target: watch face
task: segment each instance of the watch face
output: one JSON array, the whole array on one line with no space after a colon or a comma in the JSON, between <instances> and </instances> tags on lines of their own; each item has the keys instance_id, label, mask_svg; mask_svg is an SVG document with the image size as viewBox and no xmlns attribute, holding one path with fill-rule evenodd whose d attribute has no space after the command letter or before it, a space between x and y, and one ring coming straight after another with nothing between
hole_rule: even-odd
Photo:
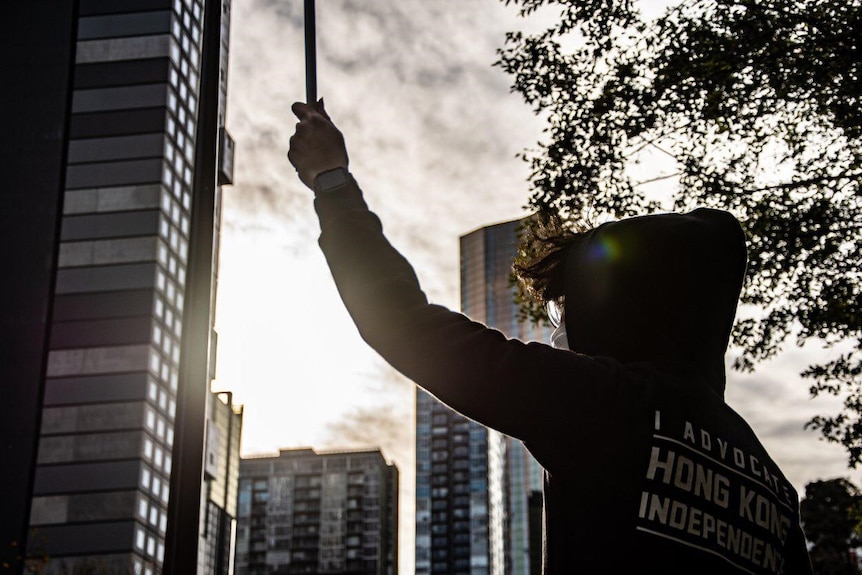
<instances>
[{"instance_id":1,"label":"watch face","mask_svg":"<svg viewBox=\"0 0 862 575\"><path fill-rule=\"evenodd\" d=\"M337 168L317 175L315 188L319 191L327 191L338 187L348 182L348 176L347 171L343 168Z\"/></svg>"}]
</instances>

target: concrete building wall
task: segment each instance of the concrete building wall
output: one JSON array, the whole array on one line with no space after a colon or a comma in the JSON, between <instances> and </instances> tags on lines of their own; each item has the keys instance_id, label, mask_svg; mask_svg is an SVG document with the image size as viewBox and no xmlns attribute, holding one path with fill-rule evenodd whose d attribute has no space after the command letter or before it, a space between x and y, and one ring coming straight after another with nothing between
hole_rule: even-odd
<instances>
[{"instance_id":1,"label":"concrete building wall","mask_svg":"<svg viewBox=\"0 0 862 575\"><path fill-rule=\"evenodd\" d=\"M211 393L208 409L204 470L204 488L202 492L202 506L199 548L198 575L228 575L233 565L233 542L236 526L237 497L240 462L240 447L243 412L242 407L232 404L232 393Z\"/></svg>"},{"instance_id":2,"label":"concrete building wall","mask_svg":"<svg viewBox=\"0 0 862 575\"><path fill-rule=\"evenodd\" d=\"M236 575L279 573L348 573L356 575L397 575L397 545L398 471L393 465L387 465L380 451L332 452L319 454L310 449L282 450L278 456L243 459L241 463L236 552Z\"/></svg>"}]
</instances>

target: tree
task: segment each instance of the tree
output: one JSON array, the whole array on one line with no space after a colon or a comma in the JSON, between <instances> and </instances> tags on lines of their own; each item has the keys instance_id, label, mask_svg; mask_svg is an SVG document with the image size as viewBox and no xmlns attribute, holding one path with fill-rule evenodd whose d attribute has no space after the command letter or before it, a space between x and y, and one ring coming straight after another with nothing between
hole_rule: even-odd
<instances>
[{"instance_id":1,"label":"tree","mask_svg":"<svg viewBox=\"0 0 862 575\"><path fill-rule=\"evenodd\" d=\"M730 210L744 223L749 239L749 276L742 297L744 313L735 326L733 341L741 351L734 367L747 371L779 352L790 338L800 345L812 339L823 341L833 357L804 371L813 397L823 393L844 396L844 409L836 415L816 417L806 424L846 448L851 467L862 461L862 294L859 250L862 237L862 198L860 194L862 122L859 39L862 35L862 0L682 0L654 19L643 18L635 0L501 0L519 6L522 17L544 8L559 10L555 25L537 34L509 33L496 64L513 76L513 87L537 113L547 117L546 140L522 156L531 165L530 209L557 214L576 226L598 218L634 216L663 209L686 210L703 205ZM663 202L652 191L659 185L673 191ZM527 316L540 313L527 306Z\"/></svg>"},{"instance_id":2,"label":"tree","mask_svg":"<svg viewBox=\"0 0 862 575\"><path fill-rule=\"evenodd\" d=\"M839 478L830 480L810 482L805 489L805 496L800 505L800 513L808 541L812 544L810 555L815 574L823 575L855 575L859 573L854 549L862 545L859 535L862 499L858 489L846 479Z\"/></svg>"}]
</instances>

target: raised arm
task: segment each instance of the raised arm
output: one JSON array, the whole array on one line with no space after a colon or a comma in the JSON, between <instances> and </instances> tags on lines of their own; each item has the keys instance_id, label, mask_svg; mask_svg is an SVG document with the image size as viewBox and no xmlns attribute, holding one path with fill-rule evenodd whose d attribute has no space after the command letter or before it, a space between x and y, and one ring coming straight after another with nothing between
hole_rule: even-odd
<instances>
[{"instance_id":1,"label":"raised arm","mask_svg":"<svg viewBox=\"0 0 862 575\"><path fill-rule=\"evenodd\" d=\"M315 208L321 221L320 243L341 296L363 339L394 367L454 409L483 424L527 441L555 428L553 421L578 417L580 410L590 414L602 411L601 403L609 401L615 378L616 364L557 350L541 344L525 344L440 306L429 304L409 263L384 237L380 220L369 210L355 181L346 171L348 160L343 138L323 109L297 104L293 108L300 121L291 142L289 157L304 182L315 190ZM569 400L577 395L579 408Z\"/></svg>"}]
</instances>

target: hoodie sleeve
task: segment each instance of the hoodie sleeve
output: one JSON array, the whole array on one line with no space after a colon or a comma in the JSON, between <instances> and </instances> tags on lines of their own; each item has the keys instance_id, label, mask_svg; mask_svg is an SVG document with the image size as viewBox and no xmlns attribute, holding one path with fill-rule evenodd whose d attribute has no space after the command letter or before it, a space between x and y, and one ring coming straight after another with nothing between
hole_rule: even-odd
<instances>
[{"instance_id":1,"label":"hoodie sleeve","mask_svg":"<svg viewBox=\"0 0 862 575\"><path fill-rule=\"evenodd\" d=\"M322 231L319 241L340 294L363 339L396 369L460 413L483 424L528 442L551 430L540 423L555 418L555 411L565 410L565 415L577 418L579 410L588 415L602 410L599 403L613 404L614 363L554 349L546 345L507 339L503 334L443 307L429 303L410 264L384 237L380 220L368 209L356 184L352 181L338 189L321 194L314 200ZM577 399L572 398L572 383L587 381L603 385L579 386Z\"/></svg>"}]
</instances>

